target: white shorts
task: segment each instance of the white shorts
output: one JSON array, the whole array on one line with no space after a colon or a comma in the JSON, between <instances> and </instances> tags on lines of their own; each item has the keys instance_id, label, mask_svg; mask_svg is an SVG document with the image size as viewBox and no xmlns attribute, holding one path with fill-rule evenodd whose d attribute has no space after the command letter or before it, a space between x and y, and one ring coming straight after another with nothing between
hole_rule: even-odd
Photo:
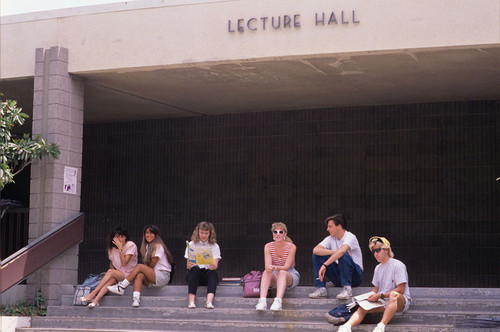
<instances>
[{"instance_id":1,"label":"white shorts","mask_svg":"<svg viewBox=\"0 0 500 332\"><path fill-rule=\"evenodd\" d=\"M396 312L396 314L401 314L405 312L409 309L411 302L411 298L410 300L407 296L403 295L403 296L405 300L405 305L402 312ZM384 299L384 307L385 309L388 303L388 299Z\"/></svg>"},{"instance_id":2,"label":"white shorts","mask_svg":"<svg viewBox=\"0 0 500 332\"><path fill-rule=\"evenodd\" d=\"M163 270L155 270L155 274L156 282L155 284L150 283L148 287L162 287L167 285L170 279L170 272Z\"/></svg>"},{"instance_id":3,"label":"white shorts","mask_svg":"<svg viewBox=\"0 0 500 332\"><path fill-rule=\"evenodd\" d=\"M290 268L286 271L289 272L292 274L293 281L291 286L288 286L286 287L290 289L295 287L299 284L300 276L299 272L293 267ZM273 270L274 273L277 277L278 272L277 270ZM274 287L270 287L271 289L276 288L276 285L272 286Z\"/></svg>"}]
</instances>

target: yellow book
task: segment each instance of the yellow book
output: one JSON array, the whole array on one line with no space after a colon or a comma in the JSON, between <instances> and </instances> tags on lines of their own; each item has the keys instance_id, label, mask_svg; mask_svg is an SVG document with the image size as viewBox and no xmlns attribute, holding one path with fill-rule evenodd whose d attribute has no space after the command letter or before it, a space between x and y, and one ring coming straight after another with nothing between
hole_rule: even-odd
<instances>
[{"instance_id":1,"label":"yellow book","mask_svg":"<svg viewBox=\"0 0 500 332\"><path fill-rule=\"evenodd\" d=\"M214 260L213 255L211 249L194 248L189 245L189 241L186 241L186 242L188 253L189 260L194 264L201 265L207 265L212 264Z\"/></svg>"}]
</instances>

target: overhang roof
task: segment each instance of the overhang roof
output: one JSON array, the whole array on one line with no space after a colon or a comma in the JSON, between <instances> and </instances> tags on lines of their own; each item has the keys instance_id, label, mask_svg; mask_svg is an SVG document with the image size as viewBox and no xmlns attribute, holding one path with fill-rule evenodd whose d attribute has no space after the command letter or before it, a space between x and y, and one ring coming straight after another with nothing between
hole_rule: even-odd
<instances>
[{"instance_id":1,"label":"overhang roof","mask_svg":"<svg viewBox=\"0 0 500 332\"><path fill-rule=\"evenodd\" d=\"M500 99L500 46L483 45L478 47L401 50L377 52L260 59L240 61L192 64L170 68L140 69L117 72L104 72L81 74L85 81L85 123L93 123L208 115L340 107L473 100L485 100ZM29 113L33 100L33 78L0 81L0 89L9 99L16 99Z\"/></svg>"}]
</instances>

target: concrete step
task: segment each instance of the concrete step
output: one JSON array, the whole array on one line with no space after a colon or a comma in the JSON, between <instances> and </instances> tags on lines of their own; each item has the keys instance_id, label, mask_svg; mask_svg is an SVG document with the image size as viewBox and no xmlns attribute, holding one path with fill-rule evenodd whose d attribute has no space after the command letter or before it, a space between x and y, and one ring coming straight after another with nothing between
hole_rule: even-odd
<instances>
[{"instance_id":1,"label":"concrete step","mask_svg":"<svg viewBox=\"0 0 500 332\"><path fill-rule=\"evenodd\" d=\"M484 312L500 312L500 299L452 299L444 298L434 299L418 298L412 300L411 310L433 311L437 310L442 311L466 311L473 307L481 307ZM283 298L283 307L290 310L324 310L327 308L333 308L341 303L346 303L351 302L325 298L316 299L302 298ZM185 308L188 303L187 296L141 296L141 307L150 308ZM231 297L221 297L217 296L214 301L214 305L218 308L238 308L252 310L259 299L253 298ZM99 306L116 307L130 307L132 302L132 297L127 295L121 296L111 294L102 298ZM205 297L197 297L196 302L197 307L203 308L205 303ZM71 306L73 297L65 300L66 306ZM268 307L270 307L273 298L268 298Z\"/></svg>"},{"instance_id":2,"label":"concrete step","mask_svg":"<svg viewBox=\"0 0 500 332\"><path fill-rule=\"evenodd\" d=\"M461 299L467 298L472 299L495 298L500 299L500 289L496 288L435 288L415 287L410 289L412 298L438 298ZM187 286L177 285L170 285L162 288L143 288L140 294L146 296L187 296ZM217 297L242 297L242 286L219 286L217 289ZM285 296L287 298L307 298L309 294L316 289L311 286L300 286L293 289L287 289ZM338 287L327 287L329 299L335 299L342 289ZM371 291L373 287L357 287L353 289L353 295L359 295ZM206 296L206 287L202 286L198 288L198 296ZM70 297L74 294L72 289L69 289L62 292L62 294ZM125 292L125 296L130 295L131 297L133 291L132 287L128 287ZM270 290L270 296L275 296L275 290Z\"/></svg>"},{"instance_id":3,"label":"concrete step","mask_svg":"<svg viewBox=\"0 0 500 332\"><path fill-rule=\"evenodd\" d=\"M35 321L36 327L30 328L19 329L15 332L42 332L77 331L107 331L135 331L139 330L144 331L241 331L249 332L260 331L302 331L306 332L321 331L328 331L337 330L334 326L325 322L281 322L271 321L261 322L241 320L234 321L230 320L211 320L199 319L187 321L183 319L148 319L138 318L126 320L113 318L108 318L90 319L70 317L58 317L56 321L46 317L37 317ZM438 331L453 331L453 326L449 324L440 325L422 324L407 324L391 323L386 329L386 331L401 331L416 332L427 331L431 332ZM356 327L356 331L372 331L376 324L362 324ZM58 329L52 328L57 325Z\"/></svg>"},{"instance_id":4,"label":"concrete step","mask_svg":"<svg viewBox=\"0 0 500 332\"><path fill-rule=\"evenodd\" d=\"M84 317L89 318L110 317L128 319L182 319L186 321L200 319L210 321L222 321L228 319L234 321L242 321L269 322L274 321L295 323L302 322L325 322L324 314L328 311L324 309L318 310L291 310L286 308L278 312L274 312L269 310L263 311L235 308L217 308L213 310L207 310L202 307L194 310L185 308L168 308L156 307L157 308L108 307L100 306L93 309L82 307L51 307L49 315L52 317ZM410 310L404 314L395 316L398 322L406 324L422 323L426 322L430 324L449 324L459 318L500 318L500 312L492 312L487 313L474 307L464 311L432 310Z\"/></svg>"},{"instance_id":5,"label":"concrete step","mask_svg":"<svg viewBox=\"0 0 500 332\"><path fill-rule=\"evenodd\" d=\"M333 287L328 288L329 298L309 299L308 294L314 291L314 287L299 287L287 291L283 303L283 310L279 312L254 310L257 298L243 298L241 286L218 286L214 310L204 309L206 287L200 287L196 301L198 309L187 309L187 286L168 286L160 289L143 289L141 293L141 307L132 309L132 287L127 288L125 296L109 294L100 301L100 306L92 309L82 306L72 306L73 297L72 290L66 290L62 297L63 306L49 306L47 317L33 317L31 329L18 329L17 332L90 331L162 331L243 331L247 332L280 330L285 331L335 331L336 327L326 322L324 314L340 303L349 301L340 301L335 298L341 289ZM404 314L398 314L391 322L386 331L454 331L454 321L466 318L500 318L500 289L456 289L412 288L411 292L413 300L409 311ZM380 315L369 315L361 326L356 327L355 331L371 331L380 319ZM372 289L367 287L353 288L354 295L365 293ZM268 300L268 308L275 294L271 294Z\"/></svg>"}]
</instances>

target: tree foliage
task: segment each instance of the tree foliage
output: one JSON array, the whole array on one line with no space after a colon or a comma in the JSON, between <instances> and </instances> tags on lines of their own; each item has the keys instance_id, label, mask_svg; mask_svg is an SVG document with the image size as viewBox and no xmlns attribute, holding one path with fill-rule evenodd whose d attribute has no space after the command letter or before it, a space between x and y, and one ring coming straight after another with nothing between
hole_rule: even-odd
<instances>
[{"instance_id":1,"label":"tree foliage","mask_svg":"<svg viewBox=\"0 0 500 332\"><path fill-rule=\"evenodd\" d=\"M28 115L22 112L22 109L17 106L17 102L13 100L0 100L0 191L9 183L14 182L14 176L20 172L35 160L44 158L45 157L58 159L60 153L59 146L40 137L40 134L32 138L28 133L19 138L12 134L12 128L17 125L23 125Z\"/></svg>"}]
</instances>

